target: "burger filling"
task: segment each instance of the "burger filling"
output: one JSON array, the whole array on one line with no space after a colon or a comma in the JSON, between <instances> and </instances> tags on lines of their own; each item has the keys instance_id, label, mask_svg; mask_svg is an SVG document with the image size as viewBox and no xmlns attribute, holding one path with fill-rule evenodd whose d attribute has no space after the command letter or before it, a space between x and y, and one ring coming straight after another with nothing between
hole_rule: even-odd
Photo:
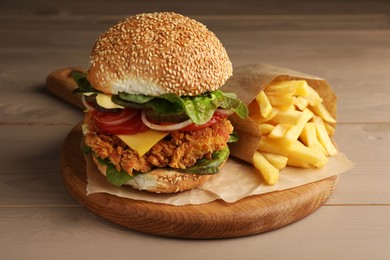
<instances>
[{"instance_id":1,"label":"burger filling","mask_svg":"<svg viewBox=\"0 0 390 260\"><path fill-rule=\"evenodd\" d=\"M85 122L88 126L88 132L84 137L84 141L87 146L91 148L95 156L104 159L108 158L111 164L113 164L118 171L123 170L131 175L148 172L154 168L170 167L184 170L194 165L203 158L211 161L214 151L226 149L230 134L234 131L231 124L226 118L208 127L203 128L197 131L173 131L157 143L145 154L141 157L137 152L126 145L117 135L103 132L95 126L91 113L87 113L85 117Z\"/></svg>"},{"instance_id":2,"label":"burger filling","mask_svg":"<svg viewBox=\"0 0 390 260\"><path fill-rule=\"evenodd\" d=\"M84 145L90 149L99 162L107 166L106 176L111 183L120 186L136 175L148 172L156 168L172 168L184 172L200 174L213 174L219 172L219 167L227 158L229 154L227 142L234 140L233 128L227 117L233 113L243 117L247 116L247 107L233 94L220 91L210 92L194 97L182 97L172 94L167 94L157 97L150 97L142 95L122 93L114 96L102 93L94 89L89 83L83 74L78 73L73 76L79 87L76 91L83 92L83 101L87 109L85 115L83 128L84 138ZM147 132L146 139L151 131L158 134L156 141L145 140L145 143L153 144L144 151L138 150L128 143L129 137L134 141L134 137L140 141L136 134Z\"/></svg>"}]
</instances>

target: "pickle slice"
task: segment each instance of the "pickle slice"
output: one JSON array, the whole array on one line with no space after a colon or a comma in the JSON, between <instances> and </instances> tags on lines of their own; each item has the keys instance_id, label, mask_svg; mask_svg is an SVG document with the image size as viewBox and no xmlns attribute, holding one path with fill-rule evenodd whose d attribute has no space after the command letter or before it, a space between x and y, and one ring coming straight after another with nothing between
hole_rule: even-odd
<instances>
[{"instance_id":1,"label":"pickle slice","mask_svg":"<svg viewBox=\"0 0 390 260\"><path fill-rule=\"evenodd\" d=\"M185 121L189 119L189 118L184 111L180 112L164 114L160 114L155 112L151 109L146 109L145 112L147 118L154 123L160 124L163 123L177 123Z\"/></svg>"}]
</instances>

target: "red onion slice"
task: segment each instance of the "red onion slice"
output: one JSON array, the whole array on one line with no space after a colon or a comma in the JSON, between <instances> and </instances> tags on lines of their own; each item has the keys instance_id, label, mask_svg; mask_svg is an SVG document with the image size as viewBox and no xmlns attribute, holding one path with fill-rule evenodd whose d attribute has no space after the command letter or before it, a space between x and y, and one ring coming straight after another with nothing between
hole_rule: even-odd
<instances>
[{"instance_id":1,"label":"red onion slice","mask_svg":"<svg viewBox=\"0 0 390 260\"><path fill-rule=\"evenodd\" d=\"M95 108L89 104L88 103L85 99L85 97L86 96L82 95L82 102L84 106L85 106L87 110L91 111L95 110Z\"/></svg>"},{"instance_id":2,"label":"red onion slice","mask_svg":"<svg viewBox=\"0 0 390 260\"><path fill-rule=\"evenodd\" d=\"M123 123L127 121L129 121L134 117L135 113L133 114L132 114L126 117L120 118L119 119L108 122L103 122L107 125L118 125Z\"/></svg>"}]
</instances>

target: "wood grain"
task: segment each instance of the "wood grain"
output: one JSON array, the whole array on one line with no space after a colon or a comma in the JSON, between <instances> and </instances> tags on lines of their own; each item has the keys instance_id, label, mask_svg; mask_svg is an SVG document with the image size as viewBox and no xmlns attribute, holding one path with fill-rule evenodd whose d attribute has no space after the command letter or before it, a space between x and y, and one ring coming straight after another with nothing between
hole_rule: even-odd
<instances>
[{"instance_id":1,"label":"wood grain","mask_svg":"<svg viewBox=\"0 0 390 260\"><path fill-rule=\"evenodd\" d=\"M83 154L79 148L82 136L80 123L69 134L64 142L61 158L61 165L65 183L71 194L90 210L100 216L120 225L139 231L164 236L186 238L218 238L237 237L260 233L279 228L296 221L310 214L321 206L331 195L338 177L333 177L295 188L283 191L248 197L234 203L228 203L218 200L210 203L198 205L175 206L122 198L104 193L86 195L87 180Z\"/></svg>"},{"instance_id":2,"label":"wood grain","mask_svg":"<svg viewBox=\"0 0 390 260\"><path fill-rule=\"evenodd\" d=\"M382 206L323 206L309 217L299 222L274 231L258 235L232 239L203 240L181 239L167 239L129 230L104 220L90 212L81 206L65 207L14 207L0 208L0 228L2 232L0 239L0 246L3 259L58 259L62 260L91 258L100 260L109 259L144 259L153 260L170 259L174 260L193 259L213 260L218 259L242 259L246 260L267 259L298 259L302 260L323 259L344 259L343 255L347 254L346 259L354 259L363 260L367 259L384 260L389 251L386 247L390 238L390 234L387 229L390 225L390 211ZM365 231L360 228L367 225L367 218L371 222L369 230Z\"/></svg>"},{"instance_id":3,"label":"wood grain","mask_svg":"<svg viewBox=\"0 0 390 260\"><path fill-rule=\"evenodd\" d=\"M80 109L85 109L85 107L81 101L81 94L76 94L72 92L77 88L77 85L73 79L71 75L72 72L81 72L84 70L81 68L70 67L63 69L59 69L49 74L46 79L46 86L49 92L53 93L52 94L77 107Z\"/></svg>"},{"instance_id":4,"label":"wood grain","mask_svg":"<svg viewBox=\"0 0 390 260\"><path fill-rule=\"evenodd\" d=\"M386 0L311 1L307 0L257 1L252 0L240 1L160 1L99 1L5 0L0 2L0 89L0 225L0 252L4 259L191 259L337 259L376 260L389 259L390 223L390 180L388 156L390 152L390 97L388 76L390 69L390 2ZM259 62L275 64L326 78L339 96L339 122L336 132L336 140L341 150L356 163L356 167L341 177L331 198L315 212L303 220L279 229L259 235L232 239L204 240L170 239L134 232L105 220L92 213L72 198L63 185L59 162L60 145L68 132L81 118L80 110L72 107L49 94L44 89L46 76L53 70L73 65L86 66L92 45L98 35L114 23L132 13L171 10L187 14L202 21L221 38L235 66Z\"/></svg>"},{"instance_id":5,"label":"wood grain","mask_svg":"<svg viewBox=\"0 0 390 260\"><path fill-rule=\"evenodd\" d=\"M275 15L286 14L310 15L315 14L342 14L349 13L353 14L378 13L389 12L390 8L386 0L373 0L367 3L363 0L355 1L349 0L325 2L321 1L299 0L292 2L288 0L280 0L276 2L251 0L231 1L221 1L193 0L184 2L179 0L167 1L141 1L137 2L129 1L116 1L112 3L102 2L98 4L92 0L81 1L73 0L65 2L55 2L48 0L42 0L34 2L27 0L18 0L19 5L15 5L12 1L3 1L1 11L6 14L20 14L21 5L24 14L34 14L38 16L57 16L69 14L76 15L83 15L87 17L93 15L100 15L115 14L128 15L134 13L149 12L158 10L165 11L167 10L171 11L182 12L187 15L202 13L206 14L221 15L229 15L240 14L244 15L259 14L271 14Z\"/></svg>"}]
</instances>

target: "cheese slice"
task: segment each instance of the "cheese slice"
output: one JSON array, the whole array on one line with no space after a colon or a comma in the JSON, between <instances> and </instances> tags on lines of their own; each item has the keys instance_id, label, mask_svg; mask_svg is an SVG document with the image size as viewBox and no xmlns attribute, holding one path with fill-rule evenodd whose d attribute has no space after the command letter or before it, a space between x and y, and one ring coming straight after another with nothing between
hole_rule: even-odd
<instances>
[{"instance_id":1,"label":"cheese slice","mask_svg":"<svg viewBox=\"0 0 390 260\"><path fill-rule=\"evenodd\" d=\"M98 93L100 94L97 94L96 99L97 104L102 107L107 109L124 108L123 106L118 105L111 100L112 96L113 95L102 94Z\"/></svg>"},{"instance_id":2,"label":"cheese slice","mask_svg":"<svg viewBox=\"0 0 390 260\"><path fill-rule=\"evenodd\" d=\"M158 142L170 133L168 132L163 132L150 129L149 130L135 134L129 135L116 135L131 148L136 151L137 151L140 157L144 155L147 152Z\"/></svg>"}]
</instances>

